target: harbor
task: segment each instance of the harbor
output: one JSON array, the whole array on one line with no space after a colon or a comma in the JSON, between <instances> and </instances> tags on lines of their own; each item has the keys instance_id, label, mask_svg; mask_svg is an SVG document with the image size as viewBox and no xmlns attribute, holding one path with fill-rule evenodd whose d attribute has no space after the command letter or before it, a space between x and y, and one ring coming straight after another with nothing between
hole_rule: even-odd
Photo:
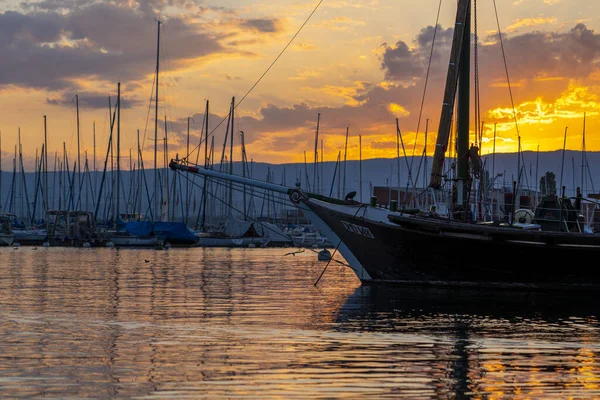
<instances>
[{"instance_id":1,"label":"harbor","mask_svg":"<svg viewBox=\"0 0 600 400\"><path fill-rule=\"evenodd\" d=\"M600 84L600 19L590 1L530 1L424 0L417 6L410 0L351 2L282 0L278 2L189 0L124 2L40 0L18 3L0 1L0 102L0 398L107 399L319 399L372 398L493 399L600 398L600 271L595 263L600 255Z\"/></svg>"}]
</instances>

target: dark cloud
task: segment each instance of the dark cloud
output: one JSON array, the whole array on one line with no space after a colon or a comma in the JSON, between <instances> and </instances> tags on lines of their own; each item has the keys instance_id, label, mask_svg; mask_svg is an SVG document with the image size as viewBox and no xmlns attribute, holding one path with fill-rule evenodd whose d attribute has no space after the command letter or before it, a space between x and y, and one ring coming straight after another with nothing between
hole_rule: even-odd
<instances>
[{"instance_id":1,"label":"dark cloud","mask_svg":"<svg viewBox=\"0 0 600 400\"><path fill-rule=\"evenodd\" d=\"M254 19L240 20L239 24L243 28L249 29L263 33L276 33L280 32L283 28L283 26L280 20L276 19L258 18L260 19Z\"/></svg>"},{"instance_id":2,"label":"dark cloud","mask_svg":"<svg viewBox=\"0 0 600 400\"><path fill-rule=\"evenodd\" d=\"M534 32L511 36L503 36L504 44L511 80L529 80L541 77L583 78L598 70L600 58L600 35L583 24L578 24L570 30L562 33ZM384 43L381 58L381 67L385 72L385 79L397 81L414 81L424 78L429 60L435 30L432 25L422 29L410 47L401 40L392 47ZM501 46L496 34L487 38L486 43L479 46L480 64L480 76L484 82L504 79L505 74ZM433 78L445 78L453 33L452 29L444 29L438 25L435 48L433 52L431 74Z\"/></svg>"},{"instance_id":3,"label":"dark cloud","mask_svg":"<svg viewBox=\"0 0 600 400\"><path fill-rule=\"evenodd\" d=\"M93 80L99 83L120 81L130 85L147 81L155 68L156 46L156 12L167 6L186 6L196 2L183 0L159 0L139 1L132 7L128 1L102 2L90 0L44 0L40 2L23 4L23 12L7 11L0 13L0 86L12 85L16 86L56 90L78 90L75 81L79 79ZM161 52L168 63L162 65L162 70L169 68L174 71L190 62L217 54L247 54L236 51L237 44L232 39L239 33L234 29L217 29L210 23L203 24L184 16L163 17ZM238 28L266 34L281 31L282 25L278 19L231 19L231 11L223 8L210 8L214 12L221 14ZM196 7L194 12L200 15L207 10Z\"/></svg>"},{"instance_id":4,"label":"dark cloud","mask_svg":"<svg viewBox=\"0 0 600 400\"><path fill-rule=\"evenodd\" d=\"M124 81L139 81L155 70L156 24L133 9L107 4L93 4L66 14L50 12L24 14L8 11L0 15L0 50L3 55L0 65L0 85L13 85L38 88L61 89L73 87L73 79L84 78L115 82L120 79ZM176 68L186 61L226 51L219 42L219 36L199 31L185 20L178 18L170 18L164 22L164 39L172 67Z\"/></svg>"},{"instance_id":5,"label":"dark cloud","mask_svg":"<svg viewBox=\"0 0 600 400\"><path fill-rule=\"evenodd\" d=\"M453 33L451 28L445 30L438 24L437 34L434 26L429 26L422 29L414 41L412 49L404 41L398 41L394 46L390 46L386 43L382 44L383 50L381 57L381 67L385 72L385 77L388 80L403 81L409 81L421 78L424 76L431 53L431 46L435 34L436 45L432 57L432 69L438 72L443 64L442 60L446 57L446 64Z\"/></svg>"},{"instance_id":6,"label":"dark cloud","mask_svg":"<svg viewBox=\"0 0 600 400\"><path fill-rule=\"evenodd\" d=\"M38 2L31 2L29 1L20 3L21 8L25 10L37 10L54 11L69 10L78 7L86 6L95 2L95 0L43 0Z\"/></svg>"},{"instance_id":7,"label":"dark cloud","mask_svg":"<svg viewBox=\"0 0 600 400\"><path fill-rule=\"evenodd\" d=\"M600 56L600 35L583 24L578 24L566 33L557 33L535 32L504 38L504 43L509 69L512 79L530 79L542 76L574 78L583 78L598 70L598 63ZM481 47L482 70L490 79L502 77L503 71L500 43L497 41L492 45ZM489 39L496 39L497 35Z\"/></svg>"},{"instance_id":8,"label":"dark cloud","mask_svg":"<svg viewBox=\"0 0 600 400\"><path fill-rule=\"evenodd\" d=\"M382 58L381 68L386 70L385 78L389 80L410 80L421 74L422 70L422 66L418 58L405 42L399 40L394 47L387 46L387 44L382 44L385 48Z\"/></svg>"},{"instance_id":9,"label":"dark cloud","mask_svg":"<svg viewBox=\"0 0 600 400\"><path fill-rule=\"evenodd\" d=\"M82 109L108 109L109 93L105 94L96 92L79 92L78 95L79 107ZM58 98L50 98L46 99L46 103L52 105L75 107L75 94L64 93ZM121 98L121 108L124 109L135 107L144 103L136 98L129 98L122 95ZM113 107L116 105L116 94L110 94Z\"/></svg>"}]
</instances>

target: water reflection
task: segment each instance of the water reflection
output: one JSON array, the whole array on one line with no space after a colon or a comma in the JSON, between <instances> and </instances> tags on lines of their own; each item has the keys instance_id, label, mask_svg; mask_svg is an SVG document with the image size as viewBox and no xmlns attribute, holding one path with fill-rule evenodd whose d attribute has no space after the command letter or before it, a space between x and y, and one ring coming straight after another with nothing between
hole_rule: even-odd
<instances>
[{"instance_id":1,"label":"water reflection","mask_svg":"<svg viewBox=\"0 0 600 400\"><path fill-rule=\"evenodd\" d=\"M600 347L598 316L598 304L593 295L554 294L425 289L404 289L385 287L359 287L348 299L338 314L339 329L343 331L382 332L392 336L407 338L413 337L430 338L424 342L432 346L427 350L419 351L420 355L428 354L432 368L429 375L436 375L435 381L448 383L441 390L446 395L453 394L457 397L470 396L488 396L497 398L576 397L599 397L600 367L597 360ZM409 339L405 344L405 350L409 352L416 347Z\"/></svg>"},{"instance_id":2,"label":"water reflection","mask_svg":"<svg viewBox=\"0 0 600 400\"><path fill-rule=\"evenodd\" d=\"M0 250L5 265L0 271L0 392L5 397L101 397L214 398L255 397L262 398L417 397L455 398L470 395L477 397L600 397L598 355L600 345L596 304L585 299L577 301L553 296L426 291L369 287L361 287L349 269L332 264L317 288L312 284L324 267L312 253L284 258L285 251L274 249L173 249L166 251L143 250L25 248Z\"/></svg>"}]
</instances>

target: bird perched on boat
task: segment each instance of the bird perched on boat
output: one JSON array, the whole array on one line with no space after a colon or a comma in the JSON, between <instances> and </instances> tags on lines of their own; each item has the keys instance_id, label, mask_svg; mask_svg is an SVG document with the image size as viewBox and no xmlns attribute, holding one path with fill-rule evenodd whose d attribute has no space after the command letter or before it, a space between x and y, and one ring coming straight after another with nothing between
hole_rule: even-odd
<instances>
[{"instance_id":1,"label":"bird perched on boat","mask_svg":"<svg viewBox=\"0 0 600 400\"><path fill-rule=\"evenodd\" d=\"M353 191L349 193L345 196L345 201L352 201L356 195L358 193L355 191Z\"/></svg>"}]
</instances>

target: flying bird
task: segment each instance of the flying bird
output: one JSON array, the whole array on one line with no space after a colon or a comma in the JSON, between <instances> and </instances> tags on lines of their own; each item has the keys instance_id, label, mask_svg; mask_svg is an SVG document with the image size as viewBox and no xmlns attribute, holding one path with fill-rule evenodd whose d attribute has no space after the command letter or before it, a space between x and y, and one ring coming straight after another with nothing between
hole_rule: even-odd
<instances>
[{"instance_id":1,"label":"flying bird","mask_svg":"<svg viewBox=\"0 0 600 400\"><path fill-rule=\"evenodd\" d=\"M304 249L298 249L300 250L293 252L287 253L283 256L291 255L294 256L299 253L303 253L304 251Z\"/></svg>"}]
</instances>

